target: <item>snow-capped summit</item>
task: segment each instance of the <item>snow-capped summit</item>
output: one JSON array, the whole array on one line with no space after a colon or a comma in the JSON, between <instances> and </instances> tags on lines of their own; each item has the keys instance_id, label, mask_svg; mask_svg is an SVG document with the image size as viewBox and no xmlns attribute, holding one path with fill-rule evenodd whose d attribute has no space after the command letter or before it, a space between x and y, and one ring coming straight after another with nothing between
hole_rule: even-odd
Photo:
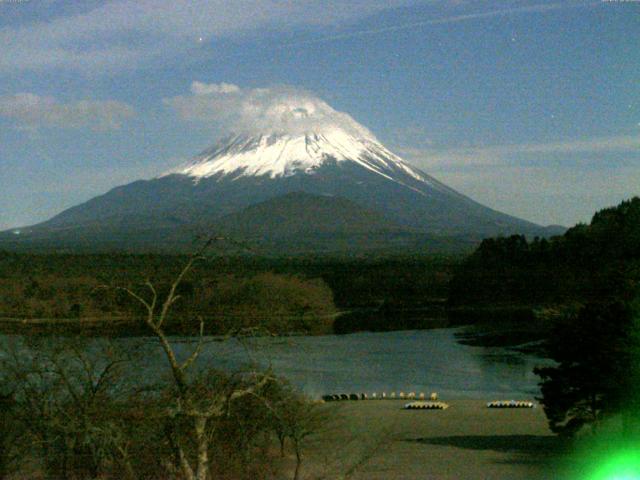
<instances>
[{"instance_id":1,"label":"snow-capped summit","mask_svg":"<svg viewBox=\"0 0 640 480\"><path fill-rule=\"evenodd\" d=\"M166 173L187 175L196 179L217 176L221 178L229 176L234 179L244 176L259 176L266 175L271 178L292 176L298 173L313 174L326 162L352 162L388 179L393 180L394 173L400 170L418 180L425 180L424 176L386 148L372 135L358 137L338 127L325 128L320 132L307 132L302 134L272 133L253 136L247 135L237 135L228 138L202 153L187 165Z\"/></svg>"},{"instance_id":2,"label":"snow-capped summit","mask_svg":"<svg viewBox=\"0 0 640 480\"><path fill-rule=\"evenodd\" d=\"M285 96L276 100L265 109L252 132L229 136L202 153L187 164L165 173L164 175L177 174L186 175L197 180L210 177L237 179L246 176L266 176L270 178L287 177L298 174L314 174L321 166L331 162L350 162L393 181L398 171L420 181L426 181L426 177L383 146L371 132L346 113L336 111L325 102L316 98Z\"/></svg>"}]
</instances>

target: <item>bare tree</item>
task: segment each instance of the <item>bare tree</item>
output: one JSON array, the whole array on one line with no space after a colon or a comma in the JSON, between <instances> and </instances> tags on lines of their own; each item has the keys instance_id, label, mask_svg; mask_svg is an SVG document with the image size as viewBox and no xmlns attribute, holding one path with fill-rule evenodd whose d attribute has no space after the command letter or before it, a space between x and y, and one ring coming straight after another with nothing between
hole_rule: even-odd
<instances>
[{"instance_id":1,"label":"bare tree","mask_svg":"<svg viewBox=\"0 0 640 480\"><path fill-rule=\"evenodd\" d=\"M131 470L128 457L122 455L122 422L118 414L114 390L123 381L124 365L131 359L128 353L103 343L92 349L84 339L77 337L54 339L35 338L12 342L3 348L0 364L5 389L11 390L4 407L12 409L1 413L10 415L3 430L8 433L18 431L20 440L12 442L13 455L23 459L34 453L34 446L38 447L45 473L50 478L97 477L107 465L119 464L125 472Z\"/></svg>"},{"instance_id":2,"label":"bare tree","mask_svg":"<svg viewBox=\"0 0 640 480\"><path fill-rule=\"evenodd\" d=\"M265 397L264 401L271 415L272 421L272 427L280 443L280 454L284 457L286 439L290 442L295 458L295 466L292 480L299 480L303 458L303 453L307 438L317 433L327 426L328 420L326 412L319 411L318 404L312 402L303 395L296 392L286 383L279 382L272 385L272 392Z\"/></svg>"},{"instance_id":3,"label":"bare tree","mask_svg":"<svg viewBox=\"0 0 640 480\"><path fill-rule=\"evenodd\" d=\"M164 299L160 299L157 291L152 282L147 280L145 284L148 290L148 295L139 294L129 288L119 287L125 292L143 306L146 312L144 319L145 324L158 340L168 362L174 387L173 396L174 406L166 411L170 421L168 425L167 432L182 477L186 480L208 480L210 471L209 454L211 439L209 432L212 419L220 418L228 412L229 405L242 397L256 393L273 379L269 372L262 374L254 374L251 382L239 384L235 387L215 390L205 388L204 382L192 380L188 373L198 358L202 350L204 339L204 321L202 317L198 317L199 325L198 342L185 360L179 360L170 339L165 330L165 325L172 306L181 298L176 292L179 286L196 262L201 260L212 241L208 241L202 249L191 257L172 283L168 293ZM196 448L195 460L189 455L185 443L178 434L177 424L182 419L186 419L195 440Z\"/></svg>"}]
</instances>

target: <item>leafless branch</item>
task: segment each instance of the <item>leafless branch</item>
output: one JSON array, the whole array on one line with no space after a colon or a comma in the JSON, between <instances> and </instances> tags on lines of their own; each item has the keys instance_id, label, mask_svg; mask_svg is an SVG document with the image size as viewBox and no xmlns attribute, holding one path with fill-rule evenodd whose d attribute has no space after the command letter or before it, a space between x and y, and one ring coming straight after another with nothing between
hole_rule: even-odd
<instances>
[{"instance_id":1,"label":"leafless branch","mask_svg":"<svg viewBox=\"0 0 640 480\"><path fill-rule=\"evenodd\" d=\"M205 324L203 318L199 316L199 322L200 326L198 343L196 347L187 360L183 363L181 367L180 367L183 371L190 367L192 363L196 360L200 353L203 346L204 332L204 328Z\"/></svg>"}]
</instances>

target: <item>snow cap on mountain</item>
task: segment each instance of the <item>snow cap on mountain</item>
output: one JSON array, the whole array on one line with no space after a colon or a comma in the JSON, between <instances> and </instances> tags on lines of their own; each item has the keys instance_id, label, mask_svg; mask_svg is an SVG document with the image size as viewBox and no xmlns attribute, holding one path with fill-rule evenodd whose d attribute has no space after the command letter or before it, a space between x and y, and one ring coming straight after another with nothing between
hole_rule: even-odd
<instances>
[{"instance_id":1,"label":"snow cap on mountain","mask_svg":"<svg viewBox=\"0 0 640 480\"><path fill-rule=\"evenodd\" d=\"M227 127L235 130L236 134L229 136L185 165L166 173L187 175L197 179L216 176L238 178L242 176L258 176L267 175L272 178L289 176L299 173L312 174L326 162L353 162L373 172L392 180L399 171L418 180L426 181L423 175L384 147L369 130L345 113L337 111L321 99L305 91L290 87L243 89L231 84L206 84L194 81L191 96L176 97L168 101L183 117L204 121L227 121Z\"/></svg>"}]
</instances>

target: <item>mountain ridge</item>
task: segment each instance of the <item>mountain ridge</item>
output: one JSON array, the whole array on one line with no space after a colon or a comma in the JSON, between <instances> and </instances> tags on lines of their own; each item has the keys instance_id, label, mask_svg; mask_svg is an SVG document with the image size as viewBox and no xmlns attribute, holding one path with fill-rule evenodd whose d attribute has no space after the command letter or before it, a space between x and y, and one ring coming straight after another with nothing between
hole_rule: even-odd
<instances>
[{"instance_id":1,"label":"mountain ridge","mask_svg":"<svg viewBox=\"0 0 640 480\"><path fill-rule=\"evenodd\" d=\"M182 230L204 229L222 222L231 231L243 231L245 235L255 237L257 232L272 239L279 225L265 218L246 222L247 213L239 213L252 206L296 192L319 196L308 204L319 209L322 196L344 199L332 202L332 207L351 218L351 223L358 223L354 211L368 220L361 223L371 228L384 221L400 230L432 236L462 237L476 242L487 236L518 233L543 236L558 232L489 208L454 190L393 154L366 129L350 118L339 125L324 125L313 131L269 132L253 135L244 134L228 137L200 154L191 161L149 180L136 180L64 211L45 222L21 230L19 239L46 239L47 235L58 238L67 237L66 243L73 244L73 236L86 237L86 230L109 232L124 241L127 231L174 231L172 237ZM288 209L311 224L317 219L289 205ZM235 213L238 226L228 223ZM271 233L261 226L271 224ZM280 209L287 198L278 200ZM263 209L260 216L266 217L269 213ZM380 218L373 222L372 212ZM312 224L306 231L314 231Z\"/></svg>"}]
</instances>

